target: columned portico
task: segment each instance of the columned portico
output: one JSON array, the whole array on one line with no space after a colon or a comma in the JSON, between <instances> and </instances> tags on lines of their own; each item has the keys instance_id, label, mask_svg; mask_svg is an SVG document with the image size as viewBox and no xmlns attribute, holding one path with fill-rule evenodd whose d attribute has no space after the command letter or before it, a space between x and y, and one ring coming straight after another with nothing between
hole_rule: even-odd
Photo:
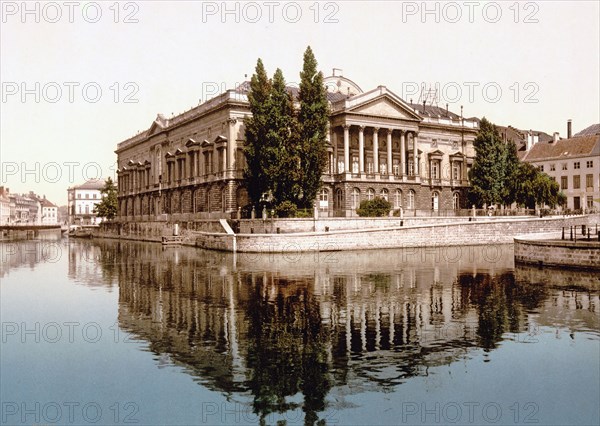
<instances>
[{"instance_id":1,"label":"columned portico","mask_svg":"<svg viewBox=\"0 0 600 426\"><path fill-rule=\"evenodd\" d=\"M400 176L404 177L406 173L406 151L405 136L406 132L402 131L401 130L400 139Z\"/></svg>"},{"instance_id":2,"label":"columned portico","mask_svg":"<svg viewBox=\"0 0 600 426\"><path fill-rule=\"evenodd\" d=\"M387 138L386 142L387 154L387 166L386 173L389 175L393 174L392 173L392 166L393 162L392 151L392 136L393 130L391 129L387 129Z\"/></svg>"},{"instance_id":3,"label":"columned portico","mask_svg":"<svg viewBox=\"0 0 600 426\"><path fill-rule=\"evenodd\" d=\"M419 176L419 169L418 150L418 136L417 132L413 132L413 166L414 176Z\"/></svg>"}]
</instances>

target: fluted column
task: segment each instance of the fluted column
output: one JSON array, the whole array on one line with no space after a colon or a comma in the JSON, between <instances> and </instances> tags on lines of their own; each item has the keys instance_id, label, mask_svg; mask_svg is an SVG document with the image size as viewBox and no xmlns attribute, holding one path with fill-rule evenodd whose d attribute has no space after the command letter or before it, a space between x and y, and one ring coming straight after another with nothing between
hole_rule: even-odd
<instances>
[{"instance_id":1,"label":"fluted column","mask_svg":"<svg viewBox=\"0 0 600 426\"><path fill-rule=\"evenodd\" d=\"M350 169L349 165L350 159L350 154L349 156L350 146L350 142L349 131L350 127L349 125L345 125L343 126L344 132L344 171L349 173Z\"/></svg>"},{"instance_id":2,"label":"fluted column","mask_svg":"<svg viewBox=\"0 0 600 426\"><path fill-rule=\"evenodd\" d=\"M400 175L403 176L406 174L406 142L405 137L406 133L405 131L401 131L400 148L400 152L401 156L400 159Z\"/></svg>"},{"instance_id":3,"label":"fluted column","mask_svg":"<svg viewBox=\"0 0 600 426\"><path fill-rule=\"evenodd\" d=\"M379 151L378 134L379 128L375 127L373 131L373 157L374 171L375 173L379 173Z\"/></svg>"},{"instance_id":4,"label":"fluted column","mask_svg":"<svg viewBox=\"0 0 600 426\"><path fill-rule=\"evenodd\" d=\"M415 176L419 176L419 171L418 150L418 135L415 131L413 134L413 154L414 170L414 174Z\"/></svg>"},{"instance_id":5,"label":"fluted column","mask_svg":"<svg viewBox=\"0 0 600 426\"><path fill-rule=\"evenodd\" d=\"M387 139L386 143L387 153L387 174L390 175L393 173L392 164L393 157L392 156L392 134L393 130L388 128L387 133Z\"/></svg>"},{"instance_id":6,"label":"fluted column","mask_svg":"<svg viewBox=\"0 0 600 426\"><path fill-rule=\"evenodd\" d=\"M364 126L359 126L359 172L364 174Z\"/></svg>"}]
</instances>

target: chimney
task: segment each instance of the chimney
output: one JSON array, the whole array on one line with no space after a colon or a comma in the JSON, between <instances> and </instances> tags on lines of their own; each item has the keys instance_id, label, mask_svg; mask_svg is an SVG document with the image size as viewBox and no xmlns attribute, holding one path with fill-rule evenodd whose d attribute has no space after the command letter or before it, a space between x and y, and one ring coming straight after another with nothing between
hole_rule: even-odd
<instances>
[{"instance_id":1,"label":"chimney","mask_svg":"<svg viewBox=\"0 0 600 426\"><path fill-rule=\"evenodd\" d=\"M553 141L554 143L559 141L559 132L554 132L553 137Z\"/></svg>"},{"instance_id":2,"label":"chimney","mask_svg":"<svg viewBox=\"0 0 600 426\"><path fill-rule=\"evenodd\" d=\"M567 137L569 140L572 136L572 120L570 119L568 119L567 124Z\"/></svg>"},{"instance_id":3,"label":"chimney","mask_svg":"<svg viewBox=\"0 0 600 426\"><path fill-rule=\"evenodd\" d=\"M527 133L526 150L528 151L532 148L533 144L533 137L531 131Z\"/></svg>"},{"instance_id":4,"label":"chimney","mask_svg":"<svg viewBox=\"0 0 600 426\"><path fill-rule=\"evenodd\" d=\"M537 134L533 136L533 143L534 145L539 142L539 134Z\"/></svg>"}]
</instances>

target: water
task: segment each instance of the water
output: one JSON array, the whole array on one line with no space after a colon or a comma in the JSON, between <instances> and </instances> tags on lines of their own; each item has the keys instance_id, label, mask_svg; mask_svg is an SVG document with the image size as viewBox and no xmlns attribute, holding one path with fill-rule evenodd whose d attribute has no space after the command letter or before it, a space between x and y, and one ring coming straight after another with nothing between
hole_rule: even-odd
<instances>
[{"instance_id":1,"label":"water","mask_svg":"<svg viewBox=\"0 0 600 426\"><path fill-rule=\"evenodd\" d=\"M0 292L2 332L0 388L1 424L289 424L599 424L600 389L599 277L594 274L513 266L512 245L354 252L287 254L231 254L132 242L48 240L1 244Z\"/></svg>"}]
</instances>

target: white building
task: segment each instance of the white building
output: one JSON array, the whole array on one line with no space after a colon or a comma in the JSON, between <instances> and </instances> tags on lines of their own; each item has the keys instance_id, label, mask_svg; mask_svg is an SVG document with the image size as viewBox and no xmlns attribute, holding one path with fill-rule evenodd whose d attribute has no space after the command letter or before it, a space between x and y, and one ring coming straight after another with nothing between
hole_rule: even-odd
<instances>
[{"instance_id":1,"label":"white building","mask_svg":"<svg viewBox=\"0 0 600 426\"><path fill-rule=\"evenodd\" d=\"M104 179L98 179L96 180L90 180L81 185L72 187L68 189L68 204L69 224L87 225L92 224L97 224L101 222L102 218L97 217L93 211L96 204L100 202L102 197L100 190L104 187L105 183Z\"/></svg>"},{"instance_id":2,"label":"white building","mask_svg":"<svg viewBox=\"0 0 600 426\"><path fill-rule=\"evenodd\" d=\"M8 188L0 187L0 226L5 225L9 225L11 221L10 222L11 210L10 205L9 190Z\"/></svg>"},{"instance_id":3,"label":"white building","mask_svg":"<svg viewBox=\"0 0 600 426\"><path fill-rule=\"evenodd\" d=\"M58 224L58 207L45 198L40 200L42 209L41 222L42 225L54 225Z\"/></svg>"},{"instance_id":4,"label":"white building","mask_svg":"<svg viewBox=\"0 0 600 426\"><path fill-rule=\"evenodd\" d=\"M568 138L559 140L558 133L554 133L554 138L546 142L539 142L528 145L527 150L521 159L534 165L558 182L561 190L567 197L567 208L573 210L600 211L600 125L596 124L589 127L571 137L569 120L568 131Z\"/></svg>"}]
</instances>

